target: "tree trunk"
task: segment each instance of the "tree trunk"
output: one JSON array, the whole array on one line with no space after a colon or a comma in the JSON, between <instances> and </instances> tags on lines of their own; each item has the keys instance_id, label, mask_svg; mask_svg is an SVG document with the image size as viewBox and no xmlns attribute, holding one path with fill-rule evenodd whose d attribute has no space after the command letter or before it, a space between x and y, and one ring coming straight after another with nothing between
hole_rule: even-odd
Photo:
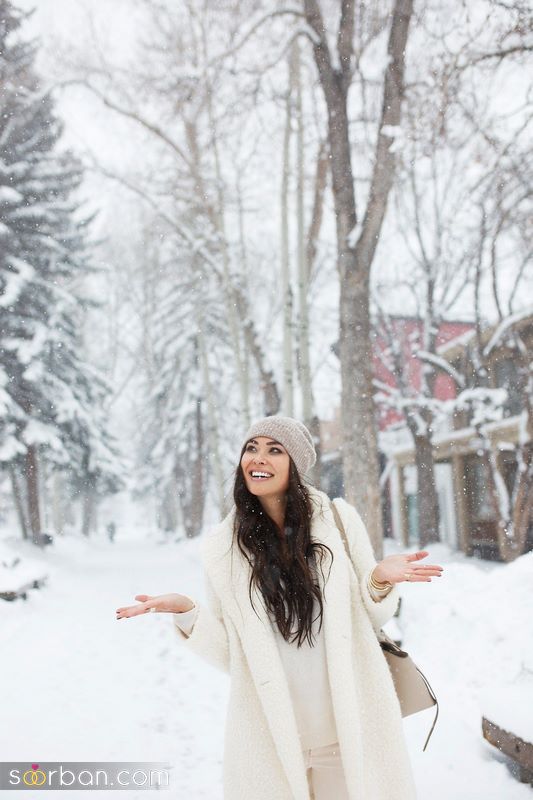
<instances>
[{"instance_id":1,"label":"tree trunk","mask_svg":"<svg viewBox=\"0 0 533 800\"><path fill-rule=\"evenodd\" d=\"M388 61L384 86L382 110L373 172L367 208L357 243L353 241L357 219L351 160L347 99L351 78L351 60L353 52L354 0L344 0L337 41L340 69L333 68L321 12L317 0L304 0L306 20L316 35L313 49L327 108L333 194L336 220L338 270L341 284L340 301L340 349L342 392L341 405L344 487L347 500L356 505L366 523L377 556L382 549L382 526L376 428L373 397L369 305L370 270L379 236L394 175L395 157L389 149L392 140L381 132L384 127L399 125L403 92L404 58L413 0L396 0L393 11L388 46Z\"/></svg>"},{"instance_id":2,"label":"tree trunk","mask_svg":"<svg viewBox=\"0 0 533 800\"><path fill-rule=\"evenodd\" d=\"M205 498L204 486L205 482L204 477L204 461L203 457L204 449L204 429L201 402L199 398L196 408L196 450L197 456L194 461L192 476L191 496L192 506L190 518L196 535L201 532L203 521Z\"/></svg>"},{"instance_id":3,"label":"tree trunk","mask_svg":"<svg viewBox=\"0 0 533 800\"><path fill-rule=\"evenodd\" d=\"M64 523L65 525L63 506L63 484L61 474L59 470L54 470L52 474L52 523L55 535L63 535L64 531Z\"/></svg>"},{"instance_id":4,"label":"tree trunk","mask_svg":"<svg viewBox=\"0 0 533 800\"><path fill-rule=\"evenodd\" d=\"M293 417L294 413L293 339L293 299L290 272L289 237L289 191L292 100L291 93L293 77L293 57L289 63L289 86L286 97L286 110L283 146L282 180L281 193L281 277L283 308L283 395L282 407L285 415Z\"/></svg>"},{"instance_id":5,"label":"tree trunk","mask_svg":"<svg viewBox=\"0 0 533 800\"><path fill-rule=\"evenodd\" d=\"M322 142L318 150L314 186L314 196L310 224L307 233L305 262L307 270L307 291L309 292L315 265L317 242L321 227L323 214L324 196L329 168L328 149L326 143ZM317 457L316 462L311 472L311 481L320 488L322 479L321 460L322 455L320 419L315 412L310 419L309 428L314 440ZM311 407L314 411L314 399Z\"/></svg>"},{"instance_id":6,"label":"tree trunk","mask_svg":"<svg viewBox=\"0 0 533 800\"><path fill-rule=\"evenodd\" d=\"M89 478L87 478L82 500L82 534L88 538L93 530L94 517L96 500L96 495L93 483Z\"/></svg>"},{"instance_id":7,"label":"tree trunk","mask_svg":"<svg viewBox=\"0 0 533 800\"><path fill-rule=\"evenodd\" d=\"M525 417L521 434L523 443L517 447L517 467L511 499L510 510L510 523L511 535L502 539L500 534L499 544L501 557L506 561L512 560L524 553L530 524L532 519L533 495L533 378L530 365L530 350L521 339L517 337L522 368L521 390L523 413ZM500 533L502 528L500 523Z\"/></svg>"},{"instance_id":8,"label":"tree trunk","mask_svg":"<svg viewBox=\"0 0 533 800\"><path fill-rule=\"evenodd\" d=\"M302 399L302 417L306 426L311 428L314 409L314 403L310 359L309 322L309 280L304 215L304 131L302 97L300 51L299 41L295 40L293 47L293 54L295 93L296 101L295 105L297 129L297 239L298 273L299 318L298 333L298 370Z\"/></svg>"},{"instance_id":9,"label":"tree trunk","mask_svg":"<svg viewBox=\"0 0 533 800\"><path fill-rule=\"evenodd\" d=\"M413 434L417 475L418 518L419 538L419 545L423 550L428 544L440 541L439 532L439 517L438 496L436 488L433 452L433 446L430 437Z\"/></svg>"},{"instance_id":10,"label":"tree trunk","mask_svg":"<svg viewBox=\"0 0 533 800\"><path fill-rule=\"evenodd\" d=\"M317 242L322 223L324 204L324 197L329 169L329 149L326 142L322 141L320 145L317 157L314 185L314 192L313 205L310 224L307 232L306 259L309 278L309 282L312 282L315 271L315 266L317 247Z\"/></svg>"},{"instance_id":11,"label":"tree trunk","mask_svg":"<svg viewBox=\"0 0 533 800\"><path fill-rule=\"evenodd\" d=\"M212 92L210 86L207 95L207 103L211 136L211 146L214 156L217 192L218 204L216 217L217 221L217 229L220 235L223 260L224 278L227 285L226 292L227 298L231 298L231 288L233 281L230 274L230 257L226 229L226 219L224 184L220 163L216 122L212 104ZM246 419L250 416L249 407L249 397L247 393L247 385L241 349L241 339L236 308L232 303L228 301L227 310L236 361L237 373L237 381L239 386L241 402L241 412ZM242 264L240 272L242 273Z\"/></svg>"},{"instance_id":12,"label":"tree trunk","mask_svg":"<svg viewBox=\"0 0 533 800\"><path fill-rule=\"evenodd\" d=\"M238 287L234 286L232 296L238 310L242 324L244 333L250 354L254 361L259 372L260 380L260 386L263 396L264 416L274 415L279 412L281 401L277 385L273 371L267 366L265 353L258 340L256 329L250 315L250 308L244 294Z\"/></svg>"},{"instance_id":13,"label":"tree trunk","mask_svg":"<svg viewBox=\"0 0 533 800\"><path fill-rule=\"evenodd\" d=\"M164 496L162 502L163 519L164 521L163 529L167 532L175 533L177 529L178 519L177 497L172 483L167 486L164 492Z\"/></svg>"},{"instance_id":14,"label":"tree trunk","mask_svg":"<svg viewBox=\"0 0 533 800\"><path fill-rule=\"evenodd\" d=\"M524 553L528 532L532 519L533 497L533 442L529 441L523 446L521 458L522 466L516 479L518 481L515 500L512 511L513 515L512 519L515 547L514 546L515 557Z\"/></svg>"},{"instance_id":15,"label":"tree trunk","mask_svg":"<svg viewBox=\"0 0 533 800\"><path fill-rule=\"evenodd\" d=\"M220 215L206 200L208 195L202 175L196 127L192 122L186 122L185 126L194 172L195 186L199 203L203 205L207 217L222 240L223 268L222 273L216 272L216 276L227 299L226 301L230 316L230 330L234 344L236 361L237 379L239 384L243 409L247 415L248 398L244 396L247 382L243 380L242 363L239 343L236 339L236 320L240 321L249 352L259 370L264 401L265 414L274 414L279 411L280 399L273 371L266 366L266 356L259 343L252 313L246 296L229 271L229 263L227 245L224 232L220 227Z\"/></svg>"},{"instance_id":16,"label":"tree trunk","mask_svg":"<svg viewBox=\"0 0 533 800\"><path fill-rule=\"evenodd\" d=\"M9 471L15 508L18 517L23 539L28 539L29 537L23 500L14 465L10 463L9 467Z\"/></svg>"},{"instance_id":17,"label":"tree trunk","mask_svg":"<svg viewBox=\"0 0 533 800\"><path fill-rule=\"evenodd\" d=\"M310 477L313 484L321 489L322 472L321 465L322 451L320 421L318 415L314 414L311 419L309 425L309 429L315 445L316 455L316 462L311 471Z\"/></svg>"},{"instance_id":18,"label":"tree trunk","mask_svg":"<svg viewBox=\"0 0 533 800\"><path fill-rule=\"evenodd\" d=\"M503 561L510 562L523 554L531 518L531 510L533 498L532 464L533 442L529 441L521 447L519 457L519 466L515 480L515 489L509 507L509 518L505 519L503 515L499 512L497 530L499 554ZM503 476L500 471L499 476L492 476L503 483ZM496 496L497 489L495 485L492 490Z\"/></svg>"},{"instance_id":19,"label":"tree trunk","mask_svg":"<svg viewBox=\"0 0 533 800\"><path fill-rule=\"evenodd\" d=\"M39 501L39 489L37 451L35 445L29 445L25 455L25 467L27 491L28 517L33 540L33 543L40 545L38 537L41 532L41 523Z\"/></svg>"},{"instance_id":20,"label":"tree trunk","mask_svg":"<svg viewBox=\"0 0 533 800\"><path fill-rule=\"evenodd\" d=\"M218 498L218 502L221 515L225 516L227 512L224 490L224 482L220 451L218 429L217 409L211 382L205 340L203 330L203 319L198 326L198 337L200 361L202 368L203 382L207 405L207 436L209 445L209 449L214 472L215 486Z\"/></svg>"},{"instance_id":21,"label":"tree trunk","mask_svg":"<svg viewBox=\"0 0 533 800\"><path fill-rule=\"evenodd\" d=\"M249 306L248 279L248 273L249 271L244 226L244 214L242 198L242 191L238 182L237 189L237 202L238 214L239 234L240 254L242 266L243 284L243 293L247 303ZM241 326L240 334L242 338L242 362L244 393L247 400L246 408L243 411L243 427L248 428L251 423L250 394L250 353L247 341Z\"/></svg>"},{"instance_id":22,"label":"tree trunk","mask_svg":"<svg viewBox=\"0 0 533 800\"><path fill-rule=\"evenodd\" d=\"M244 374L241 350L241 339L238 324L236 305L232 302L232 286L233 280L230 274L230 262L225 221L225 201L222 176L218 151L218 143L215 119L213 113L211 92L207 91L207 104L211 137L211 147L214 159L216 186L217 204L215 210L211 207L207 208L211 222L217 233L220 244L223 270L223 290L225 295L229 329L235 362L235 375L239 387L241 412L247 415L249 402L246 393L246 383L244 379ZM195 124L189 123L186 127L197 180L196 185L200 197L203 190L203 180L199 180L201 173L201 165L199 149L197 145L197 132Z\"/></svg>"},{"instance_id":23,"label":"tree trunk","mask_svg":"<svg viewBox=\"0 0 533 800\"><path fill-rule=\"evenodd\" d=\"M179 486L178 494L181 506L183 526L187 537L192 538L199 535L202 529L205 501L205 495L204 488L205 484L204 451L204 430L201 400L199 397L196 407L196 420L194 434L194 440L191 444L191 449L195 455L187 472L181 463L176 463L176 481Z\"/></svg>"}]
</instances>

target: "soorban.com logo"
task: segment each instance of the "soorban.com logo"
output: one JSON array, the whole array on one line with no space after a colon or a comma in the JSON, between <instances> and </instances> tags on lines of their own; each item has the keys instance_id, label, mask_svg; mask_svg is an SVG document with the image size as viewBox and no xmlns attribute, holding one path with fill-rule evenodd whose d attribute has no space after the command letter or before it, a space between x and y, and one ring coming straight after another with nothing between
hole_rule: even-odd
<instances>
[{"instance_id":1,"label":"soorban.com logo","mask_svg":"<svg viewBox=\"0 0 533 800\"><path fill-rule=\"evenodd\" d=\"M22 778L24 783L28 786L42 786L46 781L46 775L44 771L38 769L39 765L37 764L31 764L32 769L24 772Z\"/></svg>"}]
</instances>

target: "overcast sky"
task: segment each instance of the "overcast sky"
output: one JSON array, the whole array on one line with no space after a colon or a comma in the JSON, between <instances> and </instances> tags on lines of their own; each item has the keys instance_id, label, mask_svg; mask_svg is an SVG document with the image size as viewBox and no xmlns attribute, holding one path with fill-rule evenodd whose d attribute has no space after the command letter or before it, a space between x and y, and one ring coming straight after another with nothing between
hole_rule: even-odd
<instances>
[{"instance_id":1,"label":"overcast sky","mask_svg":"<svg viewBox=\"0 0 533 800\"><path fill-rule=\"evenodd\" d=\"M24 29L25 36L38 36L41 41L41 48L37 62L38 71L46 80L56 84L63 76L64 58L73 52L75 58L86 56L89 61L97 41L100 50L112 64L126 66L134 56L136 39L144 30L139 5L136 0L16 0L18 6L27 10L35 9L33 16ZM55 90L57 110L66 123L63 143L86 157L91 154L115 172L127 171L136 165L142 164L146 156L135 138L137 128L107 110L85 89L75 86ZM134 200L98 174L87 174L83 188L84 196L103 212L99 218L105 225L106 211L116 213L128 214ZM469 317L471 300L467 298L457 309L457 316ZM498 80L502 82L505 72L498 73ZM516 99L506 101L516 108ZM496 95L504 97L503 87Z\"/></svg>"},{"instance_id":2,"label":"overcast sky","mask_svg":"<svg viewBox=\"0 0 533 800\"><path fill-rule=\"evenodd\" d=\"M134 52L134 42L139 30L136 0L45 0L15 0L18 6L26 10L34 9L34 14L22 29L25 37L38 36L41 44L37 60L37 68L40 76L47 82L57 83L63 76L63 57L73 51L78 58L80 53L89 52L92 47L91 26L95 28L99 45L113 62L125 64ZM81 155L90 153L116 168L121 164L125 166L135 157L136 149L131 136L131 126L123 122L116 116L112 117L86 89L74 86L54 90L57 111L66 124L62 143ZM100 207L105 207L106 201L113 202L113 193L109 193L109 184L98 175L86 175L83 189L84 195Z\"/></svg>"}]
</instances>

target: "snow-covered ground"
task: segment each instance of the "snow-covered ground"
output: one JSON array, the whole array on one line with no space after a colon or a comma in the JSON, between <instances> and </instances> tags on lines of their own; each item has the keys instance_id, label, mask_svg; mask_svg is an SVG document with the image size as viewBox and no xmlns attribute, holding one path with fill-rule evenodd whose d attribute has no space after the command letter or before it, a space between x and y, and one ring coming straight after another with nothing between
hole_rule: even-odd
<instances>
[{"instance_id":1,"label":"snow-covered ground","mask_svg":"<svg viewBox=\"0 0 533 800\"><path fill-rule=\"evenodd\" d=\"M203 600L204 592L197 540L167 544L139 527L127 532L119 528L114 545L103 537L87 541L76 537L59 539L42 553L13 539L1 539L2 546L41 561L49 575L48 587L30 591L28 601L0 602L0 733L1 761L43 762L48 761L158 761L172 764L170 797L192 800L222 800L221 775L224 719L230 679L182 648L167 615L151 615L116 621L115 608L133 601L137 593L157 594L176 590ZM440 702L439 719L425 753L421 750L434 715L433 709L403 720L421 800L519 800L531 797L531 788L512 777L509 761L481 738L481 717L485 711L502 724L512 724L524 738L533 739L533 641L531 619L533 604L533 552L508 565L469 560L437 544L424 561L444 565L444 576L429 583L401 584L403 644L430 680ZM149 798L154 792L121 790L120 798ZM400 550L393 542L386 540L386 554Z\"/></svg>"}]
</instances>

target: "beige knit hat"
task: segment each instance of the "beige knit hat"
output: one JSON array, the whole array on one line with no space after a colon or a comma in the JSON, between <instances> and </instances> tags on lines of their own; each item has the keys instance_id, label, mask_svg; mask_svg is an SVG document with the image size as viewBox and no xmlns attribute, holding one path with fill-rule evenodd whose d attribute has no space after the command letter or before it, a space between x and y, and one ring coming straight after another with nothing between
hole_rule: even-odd
<instances>
[{"instance_id":1,"label":"beige knit hat","mask_svg":"<svg viewBox=\"0 0 533 800\"><path fill-rule=\"evenodd\" d=\"M260 436L267 436L271 437L283 445L294 462L300 476L303 477L316 461L316 453L311 434L305 425L294 418L277 415L273 415L256 420L247 431L242 447L252 438Z\"/></svg>"}]
</instances>

